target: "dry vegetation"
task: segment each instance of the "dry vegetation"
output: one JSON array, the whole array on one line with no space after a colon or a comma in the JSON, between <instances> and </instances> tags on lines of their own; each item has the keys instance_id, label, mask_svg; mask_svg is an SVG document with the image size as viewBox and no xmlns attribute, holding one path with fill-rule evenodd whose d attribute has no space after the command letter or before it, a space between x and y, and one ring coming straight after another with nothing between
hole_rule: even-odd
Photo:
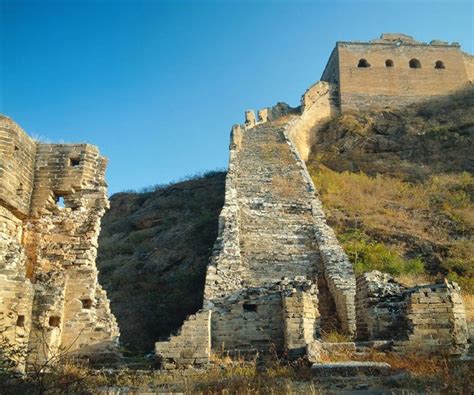
<instances>
[{"instance_id":1,"label":"dry vegetation","mask_svg":"<svg viewBox=\"0 0 474 395\"><path fill-rule=\"evenodd\" d=\"M390 391L396 394L421 393L469 394L472 375L468 365L463 365L441 358L430 358L414 355L401 357L393 354L374 353L360 358L346 351L323 356L326 362L354 360L369 360L389 363L393 368L393 375L371 379L365 376L360 376L355 379L347 378L312 378L309 363L303 359L290 363L282 361L275 356L262 360L257 356L252 359L234 358L214 356L210 365L205 369L186 369L170 371L150 370L133 370L125 367L114 369L92 369L82 361L65 360L40 376L31 378L23 376L11 377L8 382L0 380L0 389L2 394L74 394L161 393L233 394L325 394L343 390L351 391L360 383L369 383L372 391ZM41 380L41 389L38 385Z\"/></svg>"},{"instance_id":2,"label":"dry vegetation","mask_svg":"<svg viewBox=\"0 0 474 395\"><path fill-rule=\"evenodd\" d=\"M472 254L474 247L472 236L474 229L474 207L471 197L474 190L474 177L468 173L432 176L425 182L416 184L383 175L372 177L362 173L335 172L323 166L311 169L314 181L320 192L330 222L334 227L347 252L352 259L357 272L362 272L375 269L385 271L397 276L404 275L404 282L410 282L409 275L417 277L416 283L430 281L429 276L446 275L451 279L457 281L467 291L474 292L474 260Z\"/></svg>"},{"instance_id":3,"label":"dry vegetation","mask_svg":"<svg viewBox=\"0 0 474 395\"><path fill-rule=\"evenodd\" d=\"M409 285L432 281L439 277L445 276L459 283L466 292L474 292L474 181L474 143L474 94L471 90L447 98L411 106L402 111L388 110L345 114L331 120L314 132L314 144L307 164L314 181L320 192L328 218L358 272L376 269L391 273Z\"/></svg>"}]
</instances>

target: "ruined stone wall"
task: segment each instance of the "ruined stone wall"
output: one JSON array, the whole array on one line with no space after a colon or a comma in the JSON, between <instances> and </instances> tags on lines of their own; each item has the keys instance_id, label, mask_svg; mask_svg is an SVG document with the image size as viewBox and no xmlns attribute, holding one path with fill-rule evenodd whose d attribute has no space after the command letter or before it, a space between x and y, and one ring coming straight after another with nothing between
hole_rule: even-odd
<instances>
[{"instance_id":1,"label":"ruined stone wall","mask_svg":"<svg viewBox=\"0 0 474 395\"><path fill-rule=\"evenodd\" d=\"M300 357L305 354L307 345L320 337L320 316L318 308L318 288L310 282L306 282L296 287L289 288L282 293L284 330L285 350L290 358Z\"/></svg>"},{"instance_id":2,"label":"ruined stone wall","mask_svg":"<svg viewBox=\"0 0 474 395\"><path fill-rule=\"evenodd\" d=\"M363 340L386 339L407 339L407 328L406 307L407 303L406 288L396 282L390 275L376 271L361 275L357 279L356 306L357 328L357 340Z\"/></svg>"},{"instance_id":3,"label":"ruined stone wall","mask_svg":"<svg viewBox=\"0 0 474 395\"><path fill-rule=\"evenodd\" d=\"M459 288L456 284L446 281L440 284L432 284L408 288L399 284L389 275L375 271L359 276L357 283L357 336L359 340L374 340L387 339L396 340L394 350L405 354L407 351L430 354L464 354L467 350L467 345L469 336L466 319L465 310Z\"/></svg>"},{"instance_id":4,"label":"ruined stone wall","mask_svg":"<svg viewBox=\"0 0 474 395\"><path fill-rule=\"evenodd\" d=\"M330 118L338 113L338 98L337 85L322 81L318 81L309 88L304 94L301 99L301 113L297 123L297 127L293 127L288 130L289 137L296 148L302 160L307 161L316 136L318 126L322 124Z\"/></svg>"},{"instance_id":5,"label":"ruined stone wall","mask_svg":"<svg viewBox=\"0 0 474 395\"><path fill-rule=\"evenodd\" d=\"M458 44L449 44L437 41L427 44L417 42L408 36L400 35L399 39L384 34L381 39L367 43L357 42L338 42L335 49L337 56L331 57L337 60L339 66L338 77L334 77L334 67L327 67L322 79L326 81L337 79L339 87L341 106L341 111L367 109L371 107L395 107L431 98L438 95L446 95L466 87L469 82L469 78L466 71L465 59ZM408 63L413 59L419 60L421 68L411 68ZM367 67L359 67L361 61L365 61ZM441 62L440 67L436 67L436 62Z\"/></svg>"},{"instance_id":6,"label":"ruined stone wall","mask_svg":"<svg viewBox=\"0 0 474 395\"><path fill-rule=\"evenodd\" d=\"M157 342L155 345L155 352L161 361L163 368L173 368L177 366L207 364L209 361L211 350L211 311L198 311L195 315L189 316L177 334L170 337L167 341Z\"/></svg>"},{"instance_id":7,"label":"ruined stone wall","mask_svg":"<svg viewBox=\"0 0 474 395\"><path fill-rule=\"evenodd\" d=\"M34 167L37 144L27 135L21 129L21 128L8 118L0 115L0 202L4 206L15 212L18 216L24 217L29 214L30 203L30 199L33 187Z\"/></svg>"},{"instance_id":8,"label":"ruined stone wall","mask_svg":"<svg viewBox=\"0 0 474 395\"><path fill-rule=\"evenodd\" d=\"M467 353L469 335L463 302L459 288L457 284L446 281L441 284L432 284L424 286L418 286L411 290L407 304L408 333L408 342L400 343L399 346L412 350L429 354L456 354L461 355Z\"/></svg>"},{"instance_id":9,"label":"ruined stone wall","mask_svg":"<svg viewBox=\"0 0 474 395\"><path fill-rule=\"evenodd\" d=\"M0 329L9 340L18 345L20 341L8 334L18 330L22 331L22 342L28 345L28 363L41 363L63 350L90 356L115 352L119 333L115 318L111 313L106 295L98 283L95 262L101 218L108 206L104 177L106 161L99 154L97 148L90 145L48 144L37 143L30 139L20 127L4 116L1 131L5 137L0 140L0 151L14 154L2 157L0 187L2 194L0 201L0 283L7 284L0 290L0 317L11 317ZM24 186L24 197L13 193L18 182ZM15 155L26 158L21 166Z\"/></svg>"}]
</instances>

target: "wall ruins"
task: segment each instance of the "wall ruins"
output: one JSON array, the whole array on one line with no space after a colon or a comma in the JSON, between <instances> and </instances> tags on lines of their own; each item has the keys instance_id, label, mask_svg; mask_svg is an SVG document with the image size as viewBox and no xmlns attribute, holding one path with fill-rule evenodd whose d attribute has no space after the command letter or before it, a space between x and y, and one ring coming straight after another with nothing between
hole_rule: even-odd
<instances>
[{"instance_id":1,"label":"wall ruins","mask_svg":"<svg viewBox=\"0 0 474 395\"><path fill-rule=\"evenodd\" d=\"M208 359L211 351L244 352L275 350L291 357L338 348L321 340L321 332L337 330L358 339L359 343L346 343L354 349L383 348L396 342L395 349L401 352L408 350L461 354L465 352L467 340L464 310L457 286L450 283L408 289L394 282L389 276L371 272L356 282L352 266L332 230L327 224L320 200L305 165L312 144L311 138L323 122L343 111L381 105L401 105L435 95L444 95L470 85L471 58L461 52L458 45L439 42L422 44L405 35L383 34L381 39L368 43L338 43L327 65L321 81L311 86L302 97L300 108L294 109L283 103L254 112L250 110L245 112L245 124L232 127L229 166L226 180L225 203L219 219L219 233L207 271L203 307L198 316L210 313L210 329L206 326L200 335L185 335L191 321L185 321L182 333L168 342L157 343L156 352L162 359L177 365L190 361L180 356L189 346L193 338L206 339ZM421 61L423 69L410 68L411 59Z\"/></svg>"},{"instance_id":2,"label":"wall ruins","mask_svg":"<svg viewBox=\"0 0 474 395\"><path fill-rule=\"evenodd\" d=\"M98 283L95 262L101 218L108 206L104 177L106 162L95 147L88 144L44 144L34 141L16 124L6 117L0 116L0 335L17 348L26 347L28 352L27 363L41 364L64 351L90 357L115 354L119 333L115 318L110 311L108 299L105 292Z\"/></svg>"}]
</instances>

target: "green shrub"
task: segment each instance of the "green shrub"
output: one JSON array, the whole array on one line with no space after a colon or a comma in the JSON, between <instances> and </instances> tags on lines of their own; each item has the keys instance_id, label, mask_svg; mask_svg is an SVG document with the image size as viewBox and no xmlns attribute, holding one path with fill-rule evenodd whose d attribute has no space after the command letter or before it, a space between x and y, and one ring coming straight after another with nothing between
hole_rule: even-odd
<instances>
[{"instance_id":1,"label":"green shrub","mask_svg":"<svg viewBox=\"0 0 474 395\"><path fill-rule=\"evenodd\" d=\"M358 230L354 230L349 232L341 234L340 239L346 252L349 256L354 265L354 268L357 274L375 270L388 273L394 276L398 276L403 274L418 275L424 273L424 264L420 258L410 259L405 259L392 247L372 239L364 233Z\"/></svg>"}]
</instances>

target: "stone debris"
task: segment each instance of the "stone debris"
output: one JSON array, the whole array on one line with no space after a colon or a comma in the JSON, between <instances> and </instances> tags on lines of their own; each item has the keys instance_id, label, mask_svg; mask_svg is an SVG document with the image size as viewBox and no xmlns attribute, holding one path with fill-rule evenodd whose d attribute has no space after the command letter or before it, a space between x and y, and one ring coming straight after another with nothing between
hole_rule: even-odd
<instances>
[{"instance_id":1,"label":"stone debris","mask_svg":"<svg viewBox=\"0 0 474 395\"><path fill-rule=\"evenodd\" d=\"M28 351L28 362L41 364L64 351L90 357L116 354L119 331L115 318L111 312L106 294L98 282L95 262L101 218L108 206L104 177L106 162L95 147L88 144L44 144L34 141L16 124L7 117L0 116L0 335L19 349L26 347Z\"/></svg>"}]
</instances>

